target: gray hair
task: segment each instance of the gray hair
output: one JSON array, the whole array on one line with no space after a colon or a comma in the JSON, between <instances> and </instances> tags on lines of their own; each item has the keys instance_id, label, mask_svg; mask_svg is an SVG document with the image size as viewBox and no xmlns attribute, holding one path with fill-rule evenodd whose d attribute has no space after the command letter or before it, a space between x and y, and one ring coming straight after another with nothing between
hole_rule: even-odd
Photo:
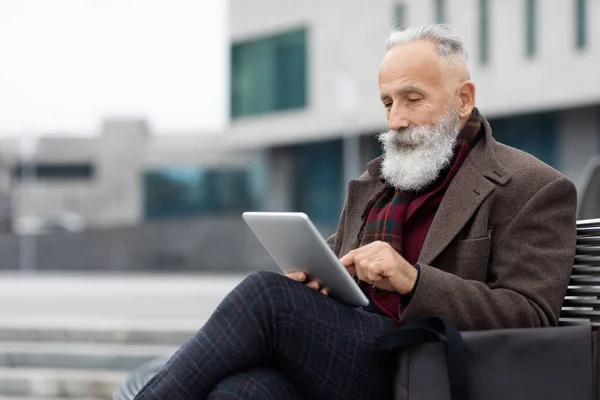
<instances>
[{"instance_id":1,"label":"gray hair","mask_svg":"<svg viewBox=\"0 0 600 400\"><path fill-rule=\"evenodd\" d=\"M421 40L429 41L436 45L438 53L442 62L449 63L457 62L464 65L468 70L468 55L463 41L457 36L452 28L446 24L438 24L434 25L426 25L418 27L411 27L403 30L399 29L395 29L389 36L385 44L386 51L390 50L395 46Z\"/></svg>"}]
</instances>

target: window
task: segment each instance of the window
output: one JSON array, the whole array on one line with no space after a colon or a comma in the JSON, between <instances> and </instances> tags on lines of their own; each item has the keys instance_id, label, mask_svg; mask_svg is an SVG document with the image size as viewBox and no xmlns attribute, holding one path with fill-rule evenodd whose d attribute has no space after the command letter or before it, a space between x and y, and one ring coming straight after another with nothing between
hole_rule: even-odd
<instances>
[{"instance_id":1,"label":"window","mask_svg":"<svg viewBox=\"0 0 600 400\"><path fill-rule=\"evenodd\" d=\"M536 12L537 4L536 0L526 0L525 21L525 30L526 38L525 36L526 48L526 55L530 57L536 54L537 48L537 19Z\"/></svg>"},{"instance_id":2,"label":"window","mask_svg":"<svg viewBox=\"0 0 600 400\"><path fill-rule=\"evenodd\" d=\"M398 29L407 27L406 26L406 8L405 4L398 4L395 6L394 15L394 26Z\"/></svg>"},{"instance_id":3,"label":"window","mask_svg":"<svg viewBox=\"0 0 600 400\"><path fill-rule=\"evenodd\" d=\"M487 64L489 61L489 51L490 31L489 4L489 0L479 0L479 55L481 64Z\"/></svg>"},{"instance_id":4,"label":"window","mask_svg":"<svg viewBox=\"0 0 600 400\"><path fill-rule=\"evenodd\" d=\"M245 116L265 114L269 112L305 108L307 101L307 54L306 43L307 33L305 28L257 40L233 44L231 51L231 114L233 118Z\"/></svg>"},{"instance_id":5,"label":"window","mask_svg":"<svg viewBox=\"0 0 600 400\"><path fill-rule=\"evenodd\" d=\"M587 19L586 15L587 5L587 0L575 0L575 44L578 49L584 49L587 45Z\"/></svg>"},{"instance_id":6,"label":"window","mask_svg":"<svg viewBox=\"0 0 600 400\"><path fill-rule=\"evenodd\" d=\"M20 164L13 169L13 175L16 179L27 180L88 180L92 178L94 174L94 168L91 164L85 163L80 163L76 164Z\"/></svg>"},{"instance_id":7,"label":"window","mask_svg":"<svg viewBox=\"0 0 600 400\"><path fill-rule=\"evenodd\" d=\"M494 131L494 137L500 142L517 148L531 154L552 166L558 168L559 149L558 140L559 136L558 127L559 114L555 112L546 112L542 113L528 114L516 116L494 119L490 121Z\"/></svg>"},{"instance_id":8,"label":"window","mask_svg":"<svg viewBox=\"0 0 600 400\"><path fill-rule=\"evenodd\" d=\"M292 151L294 162L294 197L295 201L294 210L304 212L317 224L322 226L327 225L334 226L338 223L345 192L345 185L343 185L343 167L342 142L337 140L293 146Z\"/></svg>"},{"instance_id":9,"label":"window","mask_svg":"<svg viewBox=\"0 0 600 400\"><path fill-rule=\"evenodd\" d=\"M446 23L446 4L445 0L435 0L435 22L439 24Z\"/></svg>"},{"instance_id":10,"label":"window","mask_svg":"<svg viewBox=\"0 0 600 400\"><path fill-rule=\"evenodd\" d=\"M372 160L382 155L383 153L382 145L377 138L379 134L377 133L373 133L369 135L361 136L360 140L361 160L362 167Z\"/></svg>"},{"instance_id":11,"label":"window","mask_svg":"<svg viewBox=\"0 0 600 400\"><path fill-rule=\"evenodd\" d=\"M206 170L195 167L172 167L161 170L147 171L144 175L144 212L147 219L199 216L210 214L238 213L255 208L249 186L249 173L245 170L234 169L228 170Z\"/></svg>"}]
</instances>

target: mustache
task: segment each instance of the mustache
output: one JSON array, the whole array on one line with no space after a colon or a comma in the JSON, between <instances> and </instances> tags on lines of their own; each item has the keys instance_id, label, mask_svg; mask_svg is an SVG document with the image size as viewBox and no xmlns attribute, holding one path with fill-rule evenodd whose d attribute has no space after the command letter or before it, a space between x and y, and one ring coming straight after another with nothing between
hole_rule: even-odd
<instances>
[{"instance_id":1,"label":"mustache","mask_svg":"<svg viewBox=\"0 0 600 400\"><path fill-rule=\"evenodd\" d=\"M390 129L384 130L378 135L378 140L384 145L417 147L426 143L428 130L421 127L408 127L408 128L397 130Z\"/></svg>"}]
</instances>

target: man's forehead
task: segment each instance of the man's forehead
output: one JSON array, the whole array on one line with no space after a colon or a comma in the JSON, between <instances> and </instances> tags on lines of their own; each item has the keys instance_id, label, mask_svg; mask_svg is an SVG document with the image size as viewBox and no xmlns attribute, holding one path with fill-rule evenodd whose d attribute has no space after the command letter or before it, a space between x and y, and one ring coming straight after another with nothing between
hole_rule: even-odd
<instances>
[{"instance_id":1,"label":"man's forehead","mask_svg":"<svg viewBox=\"0 0 600 400\"><path fill-rule=\"evenodd\" d=\"M428 81L435 77L439 79L441 74L439 58L434 44L424 41L419 41L396 46L389 51L385 56L382 62L379 72L379 82L382 83L399 80L407 79Z\"/></svg>"}]
</instances>

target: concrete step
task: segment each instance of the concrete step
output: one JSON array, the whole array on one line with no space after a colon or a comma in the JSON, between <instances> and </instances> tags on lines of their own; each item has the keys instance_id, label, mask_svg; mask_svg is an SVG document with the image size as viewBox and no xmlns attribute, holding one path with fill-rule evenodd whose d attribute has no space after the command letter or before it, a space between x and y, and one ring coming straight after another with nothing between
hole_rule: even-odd
<instances>
[{"instance_id":1,"label":"concrete step","mask_svg":"<svg viewBox=\"0 0 600 400\"><path fill-rule=\"evenodd\" d=\"M99 275L91 274L66 275L62 274L52 275L41 274L21 275L0 273L0 317L5 318L36 318L40 317L59 318L93 318L99 320L119 318L125 320L134 319L160 320L181 319L195 320L208 318L227 293L241 281L242 277L195 275L155 275L151 276L135 275Z\"/></svg>"},{"instance_id":2,"label":"concrete step","mask_svg":"<svg viewBox=\"0 0 600 400\"><path fill-rule=\"evenodd\" d=\"M48 398L71 399L75 398L112 399L112 395L116 387L125 377L128 373L119 371L87 370L63 370L19 368L0 368L0 396L10 396L28 399L41 398Z\"/></svg>"},{"instance_id":3,"label":"concrete step","mask_svg":"<svg viewBox=\"0 0 600 400\"><path fill-rule=\"evenodd\" d=\"M94 319L36 318L20 319L12 318L10 319L0 319L0 341L61 342L94 343L108 343L155 344L179 346L193 336L200 327L204 324L204 320L174 319L163 320L159 319L150 320Z\"/></svg>"},{"instance_id":4,"label":"concrete step","mask_svg":"<svg viewBox=\"0 0 600 400\"><path fill-rule=\"evenodd\" d=\"M131 370L154 359L168 357L178 350L176 346L118 344L95 344L44 342L0 342L0 367L29 368L92 369L119 370Z\"/></svg>"}]
</instances>

